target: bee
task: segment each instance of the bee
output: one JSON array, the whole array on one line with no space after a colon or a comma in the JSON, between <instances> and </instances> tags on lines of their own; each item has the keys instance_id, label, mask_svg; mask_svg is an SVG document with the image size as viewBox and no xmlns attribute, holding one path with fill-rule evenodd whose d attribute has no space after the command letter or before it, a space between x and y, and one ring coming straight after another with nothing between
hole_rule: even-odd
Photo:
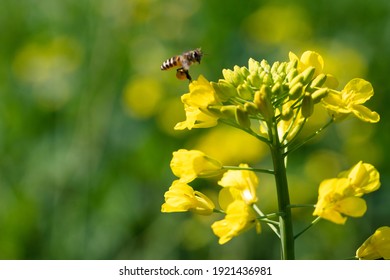
<instances>
[{"instance_id":1,"label":"bee","mask_svg":"<svg viewBox=\"0 0 390 280\"><path fill-rule=\"evenodd\" d=\"M188 79L191 83L192 79L189 73L190 64L191 65L196 62L200 63L203 53L201 49L197 47L197 49L185 52L180 55L174 56L163 62L161 66L161 70L167 70L176 67L181 67L179 68L178 68L176 73L176 77L181 80Z\"/></svg>"}]
</instances>

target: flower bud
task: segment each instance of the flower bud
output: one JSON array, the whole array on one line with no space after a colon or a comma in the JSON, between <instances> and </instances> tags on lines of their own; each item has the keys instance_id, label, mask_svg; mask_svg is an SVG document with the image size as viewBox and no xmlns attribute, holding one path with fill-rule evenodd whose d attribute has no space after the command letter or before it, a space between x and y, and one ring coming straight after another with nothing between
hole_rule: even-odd
<instances>
[{"instance_id":1,"label":"flower bud","mask_svg":"<svg viewBox=\"0 0 390 280\"><path fill-rule=\"evenodd\" d=\"M265 71L268 72L270 71L270 67L269 63L265 60L263 59L260 63L261 68Z\"/></svg>"},{"instance_id":2,"label":"flower bud","mask_svg":"<svg viewBox=\"0 0 390 280\"><path fill-rule=\"evenodd\" d=\"M272 75L269 73L265 73L265 75L263 75L262 83L265 85L269 85L273 84L273 82Z\"/></svg>"},{"instance_id":3,"label":"flower bud","mask_svg":"<svg viewBox=\"0 0 390 280\"><path fill-rule=\"evenodd\" d=\"M228 100L230 98L237 96L237 91L235 87L231 84L227 82L224 80L219 80L218 83L212 82L211 83L211 84L215 91L218 96L223 102Z\"/></svg>"},{"instance_id":4,"label":"flower bud","mask_svg":"<svg viewBox=\"0 0 390 280\"><path fill-rule=\"evenodd\" d=\"M256 87L254 88L259 88L261 85L261 79L258 72L256 71L257 72L252 72L247 78L247 80L251 86Z\"/></svg>"},{"instance_id":5,"label":"flower bud","mask_svg":"<svg viewBox=\"0 0 390 280\"><path fill-rule=\"evenodd\" d=\"M278 73L285 73L286 71L287 64L286 62L282 62L282 64L281 62L277 70Z\"/></svg>"},{"instance_id":6,"label":"flower bud","mask_svg":"<svg viewBox=\"0 0 390 280\"><path fill-rule=\"evenodd\" d=\"M259 111L266 121L270 121L273 118L274 114L274 110L270 99L271 93L270 88L264 85L263 85L260 90L256 92L254 98L254 102L256 105Z\"/></svg>"},{"instance_id":7,"label":"flower bud","mask_svg":"<svg viewBox=\"0 0 390 280\"><path fill-rule=\"evenodd\" d=\"M258 109L256 105L252 102L247 102L244 104L244 108L246 112L250 115L254 115L258 114Z\"/></svg>"},{"instance_id":8,"label":"flower bud","mask_svg":"<svg viewBox=\"0 0 390 280\"><path fill-rule=\"evenodd\" d=\"M290 82L299 74L297 70L297 69L294 68L289 71L287 71L287 77L286 75L287 81L291 81Z\"/></svg>"},{"instance_id":9,"label":"flower bud","mask_svg":"<svg viewBox=\"0 0 390 280\"><path fill-rule=\"evenodd\" d=\"M246 100L251 100L253 97L254 92L252 88L246 83L245 83L243 84L242 84L237 87L238 95L242 98Z\"/></svg>"},{"instance_id":10,"label":"flower bud","mask_svg":"<svg viewBox=\"0 0 390 280\"><path fill-rule=\"evenodd\" d=\"M299 83L296 83L289 91L289 96L291 100L295 100L296 99L300 96L301 96L301 95L303 91L303 85L300 81Z\"/></svg>"},{"instance_id":11,"label":"flower bud","mask_svg":"<svg viewBox=\"0 0 390 280\"><path fill-rule=\"evenodd\" d=\"M240 71L240 67L236 66L235 66L233 71L229 69L223 69L222 71L224 78L226 81L234 86L237 86L243 82L244 78L241 74Z\"/></svg>"},{"instance_id":12,"label":"flower bud","mask_svg":"<svg viewBox=\"0 0 390 280\"><path fill-rule=\"evenodd\" d=\"M249 68L243 67L242 68L241 66L240 71L243 77L247 77L250 73L251 72L247 69Z\"/></svg>"},{"instance_id":13,"label":"flower bud","mask_svg":"<svg viewBox=\"0 0 390 280\"><path fill-rule=\"evenodd\" d=\"M327 77L328 76L322 73L320 74L311 81L310 86L311 88L320 87L326 82Z\"/></svg>"},{"instance_id":14,"label":"flower bud","mask_svg":"<svg viewBox=\"0 0 390 280\"><path fill-rule=\"evenodd\" d=\"M289 84L290 88L294 87L297 83L299 83L303 85L303 75L301 74L299 74L293 78L290 82Z\"/></svg>"},{"instance_id":15,"label":"flower bud","mask_svg":"<svg viewBox=\"0 0 390 280\"><path fill-rule=\"evenodd\" d=\"M276 63L275 61L271 67L271 71L269 72L273 73L276 73L279 66L280 66L280 62L276 61Z\"/></svg>"},{"instance_id":16,"label":"flower bud","mask_svg":"<svg viewBox=\"0 0 390 280\"><path fill-rule=\"evenodd\" d=\"M238 124L242 127L246 128L250 128L251 124L247 111L242 107L240 106L241 107L237 107L236 114L236 120Z\"/></svg>"},{"instance_id":17,"label":"flower bud","mask_svg":"<svg viewBox=\"0 0 390 280\"><path fill-rule=\"evenodd\" d=\"M234 70L233 75L233 84L236 86L240 85L244 80L244 77L242 73L241 67L240 67L236 65L235 65L233 69Z\"/></svg>"},{"instance_id":18,"label":"flower bud","mask_svg":"<svg viewBox=\"0 0 390 280\"><path fill-rule=\"evenodd\" d=\"M314 108L314 104L313 99L310 93L306 93L303 98L301 107L301 111L302 115L304 118L308 118L313 114Z\"/></svg>"},{"instance_id":19,"label":"flower bud","mask_svg":"<svg viewBox=\"0 0 390 280\"><path fill-rule=\"evenodd\" d=\"M326 97L329 91L328 88L322 88L317 90L311 95L314 103L315 104L321 101L322 98Z\"/></svg>"},{"instance_id":20,"label":"flower bud","mask_svg":"<svg viewBox=\"0 0 390 280\"><path fill-rule=\"evenodd\" d=\"M303 84L306 84L310 82L313 77L314 74L316 69L315 67L308 67L308 68L304 70L301 74L303 78L302 80Z\"/></svg>"},{"instance_id":21,"label":"flower bud","mask_svg":"<svg viewBox=\"0 0 390 280\"><path fill-rule=\"evenodd\" d=\"M260 67L260 63L252 58L250 58L248 62L248 66L249 70L251 73L256 72L257 72Z\"/></svg>"},{"instance_id":22,"label":"flower bud","mask_svg":"<svg viewBox=\"0 0 390 280\"><path fill-rule=\"evenodd\" d=\"M271 91L273 95L279 95L279 92L280 94L282 90L282 86L280 82L276 82L273 86L271 90Z\"/></svg>"}]
</instances>

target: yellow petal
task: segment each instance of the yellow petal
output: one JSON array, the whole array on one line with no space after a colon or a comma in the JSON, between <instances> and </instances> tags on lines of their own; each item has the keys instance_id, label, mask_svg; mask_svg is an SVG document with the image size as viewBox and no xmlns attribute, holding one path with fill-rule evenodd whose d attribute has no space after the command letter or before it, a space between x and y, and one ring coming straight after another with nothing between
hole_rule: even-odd
<instances>
[{"instance_id":1,"label":"yellow petal","mask_svg":"<svg viewBox=\"0 0 390 280\"><path fill-rule=\"evenodd\" d=\"M351 102L355 103L356 104L363 104L373 96L374 92L372 85L369 82L359 78L355 78L348 82L344 88L343 91L348 92L353 92Z\"/></svg>"},{"instance_id":2,"label":"yellow petal","mask_svg":"<svg viewBox=\"0 0 390 280\"><path fill-rule=\"evenodd\" d=\"M311 67L315 67L315 73L314 75L316 76L321 73L322 73L324 65L324 61L322 57L317 53L313 51L307 51L303 53L300 59L300 60L304 66L303 69L300 69L300 72L311 66Z\"/></svg>"},{"instance_id":3,"label":"yellow petal","mask_svg":"<svg viewBox=\"0 0 390 280\"><path fill-rule=\"evenodd\" d=\"M256 190L258 183L258 179L256 175L253 171L245 170L229 170L224 174L222 179L217 183L223 187L229 187L237 189L241 194L241 198L248 204L252 204L257 201ZM250 167L246 164L240 164L239 167L246 168Z\"/></svg>"},{"instance_id":4,"label":"yellow petal","mask_svg":"<svg viewBox=\"0 0 390 280\"><path fill-rule=\"evenodd\" d=\"M377 112L373 111L362 105L352 105L351 108L354 115L363 121L371 123L376 123L380 121L380 116Z\"/></svg>"},{"instance_id":5,"label":"yellow petal","mask_svg":"<svg viewBox=\"0 0 390 280\"><path fill-rule=\"evenodd\" d=\"M364 199L357 197L348 197L344 199L335 204L335 210L336 210L345 215L353 217L359 217L363 216L367 209L366 203Z\"/></svg>"}]
</instances>

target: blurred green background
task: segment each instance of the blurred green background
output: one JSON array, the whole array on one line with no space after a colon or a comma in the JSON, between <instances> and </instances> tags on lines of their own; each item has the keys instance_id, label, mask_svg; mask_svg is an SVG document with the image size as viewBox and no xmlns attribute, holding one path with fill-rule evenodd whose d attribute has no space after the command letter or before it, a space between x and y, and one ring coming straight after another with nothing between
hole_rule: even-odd
<instances>
[{"instance_id":1,"label":"blurred green background","mask_svg":"<svg viewBox=\"0 0 390 280\"><path fill-rule=\"evenodd\" d=\"M249 163L254 166L270 167L267 150L249 137L223 127L180 132L173 130L174 125L185 118L179 95L188 92L188 82L176 79L175 70L161 72L160 65L166 58L201 46L206 54L201 64L191 67L191 74L195 79L200 73L213 82L222 77L221 69L246 64L249 57L270 62L287 60L289 50L299 55L306 50L318 51L325 58L325 71L338 77L342 86L349 80L356 77L365 78L373 84L375 94L367 106L381 114L381 123L370 125L351 119L331 128L288 159L292 203L316 203L318 182L348 168L360 160L374 164L381 173L382 187L375 193L367 195L368 211L362 219L351 218L342 226L323 221L299 238L296 244L297 259L343 259L353 257L360 244L380 226L390 225L389 153L390 33L390 2L386 0L346 0L340 1L318 0L277 1L195 0L104 0L19 1L1 0L0 16L0 259L279 259L279 241L265 225L260 236L252 230L220 246L209 225L222 216L201 217L186 213L162 214L160 210L164 194L174 178L169 168L172 152L180 148L196 148L212 155L226 164ZM265 211L276 211L272 176L264 175L260 177L259 204ZM293 211L296 218L295 230L299 231L312 220L312 209ZM213 196L218 192L215 182L198 180L194 186Z\"/></svg>"}]
</instances>

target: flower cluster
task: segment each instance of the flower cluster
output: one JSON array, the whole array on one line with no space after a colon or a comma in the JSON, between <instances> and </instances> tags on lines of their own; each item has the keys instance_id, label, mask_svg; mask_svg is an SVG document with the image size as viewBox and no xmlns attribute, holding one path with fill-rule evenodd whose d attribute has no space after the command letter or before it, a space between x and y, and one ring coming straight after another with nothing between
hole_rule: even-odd
<instances>
[{"instance_id":1,"label":"flower cluster","mask_svg":"<svg viewBox=\"0 0 390 280\"><path fill-rule=\"evenodd\" d=\"M191 211L201 215L223 214L224 218L213 223L211 227L215 235L219 237L219 243L223 244L251 228L255 228L258 234L261 230L260 222L267 223L281 240L282 259L294 259L294 239L304 231L295 235L293 231L291 208L295 207L290 202L286 169L287 156L317 135L332 123L339 122L350 116L355 117L364 122L375 123L380 120L380 115L363 105L373 96L373 88L369 82L359 78L352 79L339 91L336 77L324 72L324 60L317 52L307 51L299 57L290 52L288 61L270 64L265 60L259 61L250 58L247 66L234 66L233 70L227 69L222 70L223 78L215 82L210 82L202 76L190 83L188 92L181 97L186 115L186 119L175 126L177 130L214 127L220 123L226 124L248 133L268 145L274 169L262 169L252 168L245 164L237 166L223 166L221 162L206 155L202 151L181 149L173 153L171 167L173 174L178 177L165 194L165 202L162 206L161 212L178 212ZM348 170L340 173L337 178L325 180L319 185L319 194L313 215L343 225L348 217L361 217L368 210L363 195L377 190L380 186L378 171L371 164L360 162ZM279 209L273 213L263 214L258 204L257 187L260 181L255 172L274 175ZM216 177L221 178L218 182L220 189L217 203L202 193L193 189L189 184L197 178ZM305 138L299 140L298 136L316 108L321 108L329 113L329 121ZM389 257L375 247L384 239L376 237L366 242L357 253L358 258L368 258L379 255L384 258ZM377 235L384 234L387 230L382 230Z\"/></svg>"},{"instance_id":2,"label":"flower cluster","mask_svg":"<svg viewBox=\"0 0 390 280\"><path fill-rule=\"evenodd\" d=\"M307 118L312 116L315 105L319 103L327 110L334 121L340 121L351 115L356 117L363 121L374 123L379 121L380 116L363 105L373 94L373 89L370 83L360 78L352 79L341 91L337 90L338 81L331 75L323 72L324 62L321 56L317 52L307 51L299 58L291 52L288 62L276 62L271 65L265 60L259 62L251 58L248 63L248 67L234 66L233 70L225 69L222 72L224 78L216 82L208 82L203 76L189 85L190 92L182 96L186 114L186 120L177 124L175 129L209 128L218 125L218 120L257 135L260 140L272 142L278 133L280 142L287 142L293 139L302 128ZM272 124L276 124L277 131L272 131Z\"/></svg>"},{"instance_id":3,"label":"flower cluster","mask_svg":"<svg viewBox=\"0 0 390 280\"><path fill-rule=\"evenodd\" d=\"M212 226L214 233L220 238L219 243L223 244L227 242L244 231L254 226L256 227L257 232L260 232L260 225L255 213L251 206L257 201L256 190L258 183L257 177L247 164L242 164L238 166L244 170L223 170L221 163L199 151L195 150L186 150L182 149L173 153L173 158L171 162L171 166L172 172L180 178L174 181L169 189L165 194L165 202L162 206L162 212L181 212L190 211L204 215L211 215L215 210L226 214L224 219L216 222ZM222 188L219 194L219 204L221 208L217 210L212 200L202 193L193 189L188 184L196 178L202 178L219 175L224 172L221 179L218 183Z\"/></svg>"}]
</instances>

